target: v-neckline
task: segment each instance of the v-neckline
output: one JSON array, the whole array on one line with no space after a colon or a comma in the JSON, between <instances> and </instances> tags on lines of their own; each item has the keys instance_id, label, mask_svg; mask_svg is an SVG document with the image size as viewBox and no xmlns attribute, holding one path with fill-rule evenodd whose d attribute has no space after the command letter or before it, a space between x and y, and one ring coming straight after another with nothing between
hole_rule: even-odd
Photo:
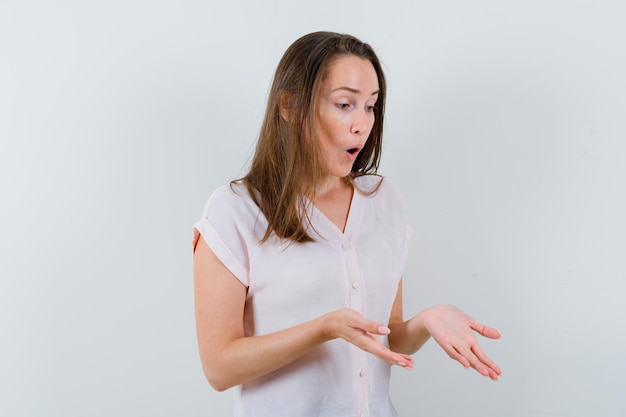
<instances>
[{"instance_id":1,"label":"v-neckline","mask_svg":"<svg viewBox=\"0 0 626 417\"><path fill-rule=\"evenodd\" d=\"M343 233L338 226L334 223L319 209L309 199L310 209L310 220L313 228L323 239L339 242L352 242L356 239L357 223L361 216L361 195L355 187L353 187L351 199Z\"/></svg>"}]
</instances>

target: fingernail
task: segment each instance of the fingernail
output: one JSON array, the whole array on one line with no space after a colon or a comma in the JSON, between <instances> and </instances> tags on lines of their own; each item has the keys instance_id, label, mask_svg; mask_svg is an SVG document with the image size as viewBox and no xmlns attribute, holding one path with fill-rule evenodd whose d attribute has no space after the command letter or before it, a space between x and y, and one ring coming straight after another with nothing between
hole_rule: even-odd
<instances>
[{"instance_id":1,"label":"fingernail","mask_svg":"<svg viewBox=\"0 0 626 417\"><path fill-rule=\"evenodd\" d=\"M378 328L378 332L382 334L388 334L390 333L390 329L388 327L384 326L379 326Z\"/></svg>"}]
</instances>

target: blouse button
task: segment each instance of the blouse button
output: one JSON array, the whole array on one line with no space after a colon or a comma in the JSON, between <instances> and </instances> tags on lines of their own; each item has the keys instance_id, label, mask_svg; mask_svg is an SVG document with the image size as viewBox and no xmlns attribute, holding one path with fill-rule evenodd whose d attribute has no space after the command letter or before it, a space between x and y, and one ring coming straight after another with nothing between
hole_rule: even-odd
<instances>
[{"instance_id":1,"label":"blouse button","mask_svg":"<svg viewBox=\"0 0 626 417\"><path fill-rule=\"evenodd\" d=\"M358 289L359 287L359 283L357 282L353 282L352 284L352 288L354 289Z\"/></svg>"},{"instance_id":2,"label":"blouse button","mask_svg":"<svg viewBox=\"0 0 626 417\"><path fill-rule=\"evenodd\" d=\"M341 246L343 250L348 251L346 250L350 250L351 247L350 244L347 243L343 243L345 244L341 244L343 245Z\"/></svg>"},{"instance_id":3,"label":"blouse button","mask_svg":"<svg viewBox=\"0 0 626 417\"><path fill-rule=\"evenodd\" d=\"M363 377L365 376L365 372L364 370L360 370L358 375L360 376L358 377Z\"/></svg>"}]
</instances>

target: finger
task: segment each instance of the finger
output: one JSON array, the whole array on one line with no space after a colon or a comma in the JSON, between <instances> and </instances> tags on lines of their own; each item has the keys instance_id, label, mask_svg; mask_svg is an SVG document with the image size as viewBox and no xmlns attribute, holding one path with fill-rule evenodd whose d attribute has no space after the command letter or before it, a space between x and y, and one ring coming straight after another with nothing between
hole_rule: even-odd
<instances>
[{"instance_id":1,"label":"finger","mask_svg":"<svg viewBox=\"0 0 626 417\"><path fill-rule=\"evenodd\" d=\"M356 340L352 343L361 349L379 358L380 359L393 365L398 365L408 369L413 369L413 359L411 356L394 352L381 343L379 339L372 335L367 333L362 333L363 339L359 342Z\"/></svg>"},{"instance_id":2,"label":"finger","mask_svg":"<svg viewBox=\"0 0 626 417\"><path fill-rule=\"evenodd\" d=\"M391 350L377 341L376 347L370 352L379 358L391 364L398 365L404 367L412 368L413 364L413 359L411 356L391 351Z\"/></svg>"},{"instance_id":3,"label":"finger","mask_svg":"<svg viewBox=\"0 0 626 417\"><path fill-rule=\"evenodd\" d=\"M392 365L396 365L404 368L409 370L413 370L414 361L412 357L404 354L399 354L394 352L390 352L393 354L386 358L380 357L378 358L381 359Z\"/></svg>"},{"instance_id":4,"label":"finger","mask_svg":"<svg viewBox=\"0 0 626 417\"><path fill-rule=\"evenodd\" d=\"M401 358L400 360L393 362L389 362L393 365L397 365L409 370L413 370L414 361L412 357L407 355L401 354L400 353Z\"/></svg>"},{"instance_id":5,"label":"finger","mask_svg":"<svg viewBox=\"0 0 626 417\"><path fill-rule=\"evenodd\" d=\"M471 348L477 358L486 366L491 370L497 375L501 375L501 371L497 364L490 359L484 352L480 346L477 345Z\"/></svg>"},{"instance_id":6,"label":"finger","mask_svg":"<svg viewBox=\"0 0 626 417\"><path fill-rule=\"evenodd\" d=\"M469 363L471 367L484 376L489 376L489 368L484 364L480 360L474 353L470 347L465 348L455 348L459 355L463 356Z\"/></svg>"},{"instance_id":7,"label":"finger","mask_svg":"<svg viewBox=\"0 0 626 417\"><path fill-rule=\"evenodd\" d=\"M382 325L378 325L375 333L381 335L386 335L390 334L391 331L390 330L387 326Z\"/></svg>"},{"instance_id":8,"label":"finger","mask_svg":"<svg viewBox=\"0 0 626 417\"><path fill-rule=\"evenodd\" d=\"M471 328L476 331L483 336L486 337L493 339L497 339L501 337L501 335L498 330L489 326L472 321L471 323L470 321L470 328Z\"/></svg>"},{"instance_id":9,"label":"finger","mask_svg":"<svg viewBox=\"0 0 626 417\"><path fill-rule=\"evenodd\" d=\"M469 368L471 364L470 363L465 356L464 356L456 349L451 346L442 346L444 350L448 355L451 359L458 361L465 368Z\"/></svg>"},{"instance_id":10,"label":"finger","mask_svg":"<svg viewBox=\"0 0 626 417\"><path fill-rule=\"evenodd\" d=\"M414 361L412 357L407 355L394 352L381 345L379 345L383 348L378 348L374 350L369 352L377 357L382 360L392 365L397 365L410 370L413 369L413 365Z\"/></svg>"},{"instance_id":11,"label":"finger","mask_svg":"<svg viewBox=\"0 0 626 417\"><path fill-rule=\"evenodd\" d=\"M407 355L402 355L404 359L405 360L399 361L395 364L400 366L406 369L411 370L413 369L414 361L412 357Z\"/></svg>"},{"instance_id":12,"label":"finger","mask_svg":"<svg viewBox=\"0 0 626 417\"><path fill-rule=\"evenodd\" d=\"M352 326L353 328L357 328L364 331L368 333L379 335L387 335L390 333L390 329L386 325L366 319L365 317L359 316L355 321Z\"/></svg>"},{"instance_id":13,"label":"finger","mask_svg":"<svg viewBox=\"0 0 626 417\"><path fill-rule=\"evenodd\" d=\"M370 323L366 325L357 328L371 334L376 335L382 335L382 336L390 334L390 330L387 326L377 323Z\"/></svg>"},{"instance_id":14,"label":"finger","mask_svg":"<svg viewBox=\"0 0 626 417\"><path fill-rule=\"evenodd\" d=\"M466 368L472 367L483 376L489 377L493 380L497 380L498 375L495 370L488 368L483 364L481 364L477 357L471 353L472 352L463 354L459 351L452 347L451 350L446 352L451 358L456 360L462 364Z\"/></svg>"},{"instance_id":15,"label":"finger","mask_svg":"<svg viewBox=\"0 0 626 417\"><path fill-rule=\"evenodd\" d=\"M493 380L493 381L497 381L499 376L497 373L490 369L489 372L489 378Z\"/></svg>"}]
</instances>

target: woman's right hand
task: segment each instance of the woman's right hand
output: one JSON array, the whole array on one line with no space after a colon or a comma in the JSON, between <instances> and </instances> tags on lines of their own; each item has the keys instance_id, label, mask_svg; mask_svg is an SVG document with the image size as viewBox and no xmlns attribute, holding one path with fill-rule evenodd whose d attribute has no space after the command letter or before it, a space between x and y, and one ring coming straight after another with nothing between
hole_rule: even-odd
<instances>
[{"instance_id":1,"label":"woman's right hand","mask_svg":"<svg viewBox=\"0 0 626 417\"><path fill-rule=\"evenodd\" d=\"M392 351L383 344L379 336L384 336L389 334L390 330L386 325L369 320L355 310L347 308L342 308L327 315L329 332L331 338L341 338L380 359L393 365L398 365L408 369L413 369L413 358L408 355L397 353Z\"/></svg>"}]
</instances>

